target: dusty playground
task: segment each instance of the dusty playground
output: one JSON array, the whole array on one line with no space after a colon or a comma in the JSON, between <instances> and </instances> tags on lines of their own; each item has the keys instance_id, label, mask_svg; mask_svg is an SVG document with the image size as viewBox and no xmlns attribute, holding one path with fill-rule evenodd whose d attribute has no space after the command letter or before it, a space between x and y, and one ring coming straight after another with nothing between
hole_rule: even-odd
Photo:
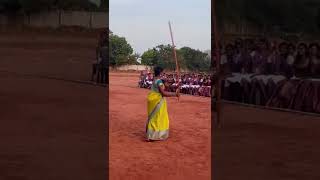
<instances>
[{"instance_id":1,"label":"dusty playground","mask_svg":"<svg viewBox=\"0 0 320 180\"><path fill-rule=\"evenodd\" d=\"M0 37L0 52L1 56L0 67L0 80L1 84L0 91L0 149L0 179L7 180L68 180L72 179L83 180L105 179L107 159L106 155L107 149L105 132L107 115L107 103L106 88L73 82L72 80L89 81L91 71L91 63L95 57L96 36L92 35L85 37L73 34L27 33L6 34L2 33ZM52 77L64 79L60 80L49 79L46 77Z\"/></svg>"},{"instance_id":2,"label":"dusty playground","mask_svg":"<svg viewBox=\"0 0 320 180\"><path fill-rule=\"evenodd\" d=\"M319 157L320 147L319 141L320 133L320 117L291 113L260 109L228 104L224 104L222 118L222 127L213 129L213 159L212 163L213 167L213 178L221 180L289 180L299 180L303 179L314 180L320 179L319 166L320 168L320 155Z\"/></svg>"},{"instance_id":3,"label":"dusty playground","mask_svg":"<svg viewBox=\"0 0 320 180\"><path fill-rule=\"evenodd\" d=\"M205 119L210 118L208 113L210 101L204 98L184 96L179 104L175 99L169 101L169 111L171 118L171 136L169 140L163 143L147 144L143 141L145 119L146 113L145 107L147 90L137 88L137 81L138 75L127 73L110 73L110 82L110 171L111 179L124 179L128 177L135 179L145 179L162 177L158 179L205 179L209 178L210 171L209 167L213 166L212 178L222 180L271 180L293 180L308 179L315 180L320 179L318 171L320 159L318 153L320 149L319 141L320 133L320 117L301 114L254 108L223 103L222 126L218 129L215 125L212 131L213 144L211 149L210 137L206 134L210 134L211 128L208 128L210 121ZM212 163L209 159L212 151Z\"/></svg>"},{"instance_id":4,"label":"dusty playground","mask_svg":"<svg viewBox=\"0 0 320 180\"><path fill-rule=\"evenodd\" d=\"M110 126L109 133L110 176L112 180L123 179L172 179L201 180L210 179L212 165L214 167L213 178L220 180L262 180L279 179L283 180L308 179L320 179L318 167L320 167L320 146L318 142L320 135L320 118L311 116L272 111L229 105L224 105L223 122L222 127L213 129L213 150L211 146L210 98L183 96L179 103L174 99L168 100L171 128L169 141L157 143L147 143L143 141L146 118L146 97L148 90L137 88L138 74L126 73L110 73ZM33 33L28 34L0 34L0 51L1 55L0 68L0 142L0 179L33 180L71 180L105 179L108 147L106 144L107 94L106 88L74 82L75 81L86 81L90 79L91 64L95 56L96 36L53 35ZM213 151L213 161L211 164L211 151ZM46 77L55 77L62 80L51 79Z\"/></svg>"},{"instance_id":5,"label":"dusty playground","mask_svg":"<svg viewBox=\"0 0 320 180\"><path fill-rule=\"evenodd\" d=\"M211 115L210 110L211 102L210 98L186 96L182 96L180 103L174 98L168 100L168 107L170 122L170 136L168 140L163 142L155 142L149 143L144 141L145 126L147 114L146 113L146 96L149 91L146 89L139 89L137 82L139 78L139 73L109 73L110 80L109 99L110 108L109 123L109 138L110 142L109 147L109 167L110 179L115 180L135 179L144 180L152 179L157 180L209 180L211 177Z\"/></svg>"}]
</instances>

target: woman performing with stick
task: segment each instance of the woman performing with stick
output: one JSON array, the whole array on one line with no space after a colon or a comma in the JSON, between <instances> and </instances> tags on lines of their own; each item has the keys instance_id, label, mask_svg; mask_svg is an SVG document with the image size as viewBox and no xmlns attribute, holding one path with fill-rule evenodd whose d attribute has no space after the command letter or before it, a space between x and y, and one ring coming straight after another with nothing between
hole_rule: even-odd
<instances>
[{"instance_id":1,"label":"woman performing with stick","mask_svg":"<svg viewBox=\"0 0 320 180\"><path fill-rule=\"evenodd\" d=\"M164 83L160 78L162 74L163 70L161 67L155 67L154 70L154 79L153 83L151 87L151 91L148 95L147 99L147 103L148 119L146 127L146 131L147 141L149 141L164 140L168 138L169 134L169 119L167 109L167 103L165 97L178 97L180 96L179 92L180 88L177 89L175 93L167 92L166 93Z\"/></svg>"},{"instance_id":2,"label":"woman performing with stick","mask_svg":"<svg viewBox=\"0 0 320 180\"><path fill-rule=\"evenodd\" d=\"M178 62L174 43L173 39L173 35L170 22L169 21L169 26L171 38L173 46L173 50L174 58L176 62L176 69L178 77L177 78L177 89L175 93L166 92L165 89L164 82L160 78L162 75L163 69L160 67L154 67L154 80L151 88L151 92L148 95L148 119L146 127L146 131L147 141L164 140L168 138L169 134L169 119L167 109L167 105L166 101L164 97L177 97L179 102L180 92L180 87L179 83L180 75Z\"/></svg>"}]
</instances>

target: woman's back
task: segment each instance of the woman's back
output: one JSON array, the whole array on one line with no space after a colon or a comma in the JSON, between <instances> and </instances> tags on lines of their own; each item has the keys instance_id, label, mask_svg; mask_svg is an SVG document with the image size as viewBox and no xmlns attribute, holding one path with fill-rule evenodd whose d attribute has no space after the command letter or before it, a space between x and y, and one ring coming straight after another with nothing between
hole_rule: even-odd
<instances>
[{"instance_id":1,"label":"woman's back","mask_svg":"<svg viewBox=\"0 0 320 180\"><path fill-rule=\"evenodd\" d=\"M151 87L151 90L155 92L160 93L159 90L159 86L164 83L162 81L161 79L154 79L154 81Z\"/></svg>"}]
</instances>

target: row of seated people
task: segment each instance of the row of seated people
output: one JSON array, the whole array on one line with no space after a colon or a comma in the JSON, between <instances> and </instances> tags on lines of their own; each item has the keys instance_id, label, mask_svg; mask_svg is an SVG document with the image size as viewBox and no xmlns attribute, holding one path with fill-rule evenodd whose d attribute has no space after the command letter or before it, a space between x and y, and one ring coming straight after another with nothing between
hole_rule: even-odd
<instances>
[{"instance_id":1,"label":"row of seated people","mask_svg":"<svg viewBox=\"0 0 320 180\"><path fill-rule=\"evenodd\" d=\"M313 43L309 44L301 43L297 45L287 42L283 42L276 46L269 43L264 39L260 39L255 45L254 41L244 41L236 40L234 44L228 44L225 49L225 53L221 57L221 69L226 76L223 82L223 98L229 100L259 105L265 105L275 107L292 109L311 112L320 112L320 100L311 97L314 96L318 97L318 89L320 69L320 49L318 43Z\"/></svg>"},{"instance_id":2,"label":"row of seated people","mask_svg":"<svg viewBox=\"0 0 320 180\"><path fill-rule=\"evenodd\" d=\"M186 73L181 75L179 82L180 82L180 91L181 93L199 96L211 97L211 82L210 75L204 74ZM178 85L177 82L176 78L176 74L164 74L162 77L166 85L168 91L172 92L176 92L175 91Z\"/></svg>"},{"instance_id":3,"label":"row of seated people","mask_svg":"<svg viewBox=\"0 0 320 180\"><path fill-rule=\"evenodd\" d=\"M141 71L140 78L138 82L138 87L143 88L145 88L150 89L153 82L153 77L151 72L146 70L147 71Z\"/></svg>"},{"instance_id":4,"label":"row of seated people","mask_svg":"<svg viewBox=\"0 0 320 180\"><path fill-rule=\"evenodd\" d=\"M320 47L318 43L309 43L311 44L301 43L295 44L287 42L281 42L278 46L277 43L270 43L265 39L261 39L257 41L252 41L248 40L244 41L240 40L236 40L234 44L227 44L221 57L221 66L225 73L235 72L240 73L272 74L280 74L289 78L294 77L320 77Z\"/></svg>"},{"instance_id":5,"label":"row of seated people","mask_svg":"<svg viewBox=\"0 0 320 180\"><path fill-rule=\"evenodd\" d=\"M203 74L185 73L186 74L182 74L179 81L180 85L180 92L184 94L188 94L197 96L201 96L210 97L211 95L211 82L210 75ZM177 89L178 85L177 78L176 80L177 75L172 73L164 73L161 77L165 85L167 91L171 92L175 92L176 88ZM140 78L139 83L139 87L144 88L151 88L151 87L153 80L152 74L150 72L146 73L142 72Z\"/></svg>"}]
</instances>

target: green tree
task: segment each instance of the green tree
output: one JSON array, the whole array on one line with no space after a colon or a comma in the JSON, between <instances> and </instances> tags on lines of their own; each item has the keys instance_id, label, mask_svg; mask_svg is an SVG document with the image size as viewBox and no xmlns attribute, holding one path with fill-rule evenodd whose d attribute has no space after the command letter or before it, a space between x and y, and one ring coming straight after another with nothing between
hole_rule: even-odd
<instances>
[{"instance_id":1,"label":"green tree","mask_svg":"<svg viewBox=\"0 0 320 180\"><path fill-rule=\"evenodd\" d=\"M177 49L177 56L180 68L183 69L187 69L193 71L209 71L211 63L211 59L208 53L204 53L198 50L193 49L189 47L184 47L180 49ZM173 54L173 47L170 45L159 45L154 48L148 50L141 55L142 60L142 64L155 66L159 66L169 70L175 70L176 66Z\"/></svg>"},{"instance_id":2,"label":"green tree","mask_svg":"<svg viewBox=\"0 0 320 180\"><path fill-rule=\"evenodd\" d=\"M128 64L133 65L138 65L139 64L138 61L137 61L140 55L136 53L134 54L129 55L128 60Z\"/></svg>"},{"instance_id":3,"label":"green tree","mask_svg":"<svg viewBox=\"0 0 320 180\"><path fill-rule=\"evenodd\" d=\"M109 51L110 62L109 62L111 66L118 66L132 63L132 57L130 60L130 55L132 55L133 51L132 47L131 46L126 40L124 37L120 37L111 33L110 35L109 33L110 52Z\"/></svg>"},{"instance_id":4,"label":"green tree","mask_svg":"<svg viewBox=\"0 0 320 180\"><path fill-rule=\"evenodd\" d=\"M141 62L142 64L151 66L156 65L157 61L157 53L158 53L155 48L154 49L150 49L143 53L141 57Z\"/></svg>"},{"instance_id":5,"label":"green tree","mask_svg":"<svg viewBox=\"0 0 320 180\"><path fill-rule=\"evenodd\" d=\"M181 53L181 57L182 56L187 69L193 71L208 71L210 67L210 61L208 57L208 54L204 53L199 50L196 50L189 47L183 47L178 51Z\"/></svg>"},{"instance_id":6,"label":"green tree","mask_svg":"<svg viewBox=\"0 0 320 180\"><path fill-rule=\"evenodd\" d=\"M142 56L141 55L142 60L142 64L155 66L159 66L166 69L174 70L175 68L175 61L173 57L173 47L170 45L159 45L155 47L144 52Z\"/></svg>"}]
</instances>

